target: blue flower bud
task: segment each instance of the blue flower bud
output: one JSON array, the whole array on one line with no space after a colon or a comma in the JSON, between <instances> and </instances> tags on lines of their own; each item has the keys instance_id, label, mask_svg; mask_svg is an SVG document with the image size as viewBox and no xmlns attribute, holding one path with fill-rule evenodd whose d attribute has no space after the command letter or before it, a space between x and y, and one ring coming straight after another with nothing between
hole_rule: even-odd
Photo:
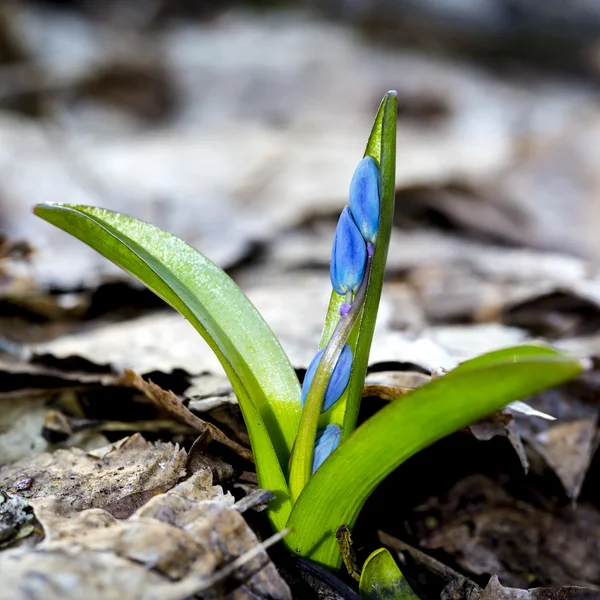
<instances>
[{"instance_id":1,"label":"blue flower bud","mask_svg":"<svg viewBox=\"0 0 600 600\"><path fill-rule=\"evenodd\" d=\"M350 184L349 201L353 217L362 235L367 242L374 243L376 239L379 225L380 207L379 170L374 158L367 156L359 162Z\"/></svg>"},{"instance_id":2,"label":"blue flower bud","mask_svg":"<svg viewBox=\"0 0 600 600\"><path fill-rule=\"evenodd\" d=\"M344 391L349 381L352 364L352 352L349 345L346 343L335 366L327 388L321 412L328 410L340 397ZM321 358L326 348L322 348L316 355L311 362L307 370L302 387L301 402L302 406L304 406L308 392Z\"/></svg>"},{"instance_id":3,"label":"blue flower bud","mask_svg":"<svg viewBox=\"0 0 600 600\"><path fill-rule=\"evenodd\" d=\"M367 251L365 241L352 217L351 209L346 205L340 216L334 238L330 268L330 273L332 286L339 295L344 295L348 292L355 292L362 281L364 275L367 256Z\"/></svg>"},{"instance_id":4,"label":"blue flower bud","mask_svg":"<svg viewBox=\"0 0 600 600\"><path fill-rule=\"evenodd\" d=\"M316 471L330 454L336 449L340 442L342 430L337 424L329 424L324 429L317 433L313 458L313 463L312 474Z\"/></svg>"}]
</instances>

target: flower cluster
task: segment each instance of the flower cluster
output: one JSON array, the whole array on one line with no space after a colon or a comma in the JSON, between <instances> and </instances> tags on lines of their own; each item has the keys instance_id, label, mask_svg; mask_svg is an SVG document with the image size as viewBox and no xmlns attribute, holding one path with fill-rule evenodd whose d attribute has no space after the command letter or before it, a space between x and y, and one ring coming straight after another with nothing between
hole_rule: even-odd
<instances>
[{"instance_id":1,"label":"flower cluster","mask_svg":"<svg viewBox=\"0 0 600 600\"><path fill-rule=\"evenodd\" d=\"M334 238L330 268L330 274L332 286L336 293L346 298L340 309L341 321L350 318L350 313L361 309L353 304L357 294L363 283L367 281L371 258L374 252L379 223L380 201L379 169L373 157L366 156L359 164L350 182L349 205L343 209L338 222ZM352 365L352 350L346 342L348 330L344 338L335 339L335 343L344 344L340 355L330 376L321 411L326 411L341 397L349 381ZM338 425L329 425L317 434L313 463L313 473L340 442L341 431ZM307 395L325 348L322 348L312 360L306 373L302 389L302 405L304 405Z\"/></svg>"}]
</instances>

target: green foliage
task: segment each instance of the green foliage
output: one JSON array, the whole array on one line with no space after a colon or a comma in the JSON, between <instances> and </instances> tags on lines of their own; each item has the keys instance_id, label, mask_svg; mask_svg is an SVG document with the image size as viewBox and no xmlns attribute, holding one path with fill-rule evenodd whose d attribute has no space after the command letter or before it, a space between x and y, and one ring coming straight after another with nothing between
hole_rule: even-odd
<instances>
[{"instance_id":1,"label":"green foliage","mask_svg":"<svg viewBox=\"0 0 600 600\"><path fill-rule=\"evenodd\" d=\"M285 541L296 552L325 565L338 567L341 559L333 536L341 523L352 527L366 499L382 480L406 459L437 440L501 408L511 401L530 395L568 380L582 371L582 364L556 351L541 346L534 354L535 346L525 346L523 351L518 347L504 351L511 356L511 360L485 361L480 357L445 375L389 404L360 426L329 457L317 471L295 503L287 525L295 528Z\"/></svg>"},{"instance_id":2,"label":"green foliage","mask_svg":"<svg viewBox=\"0 0 600 600\"><path fill-rule=\"evenodd\" d=\"M356 429L356 423L384 277L394 206L396 122L396 94L390 91L382 101L365 152L379 167L380 217L375 246L371 246L362 281L348 310L339 316L344 299L333 291L320 346L324 350L314 370L302 410L299 383L286 355L265 322L234 282L219 268L181 240L153 226L127 216L97 208L56 204L36 206L34 213L93 247L148 287L190 321L217 355L234 388L249 432L260 486L273 491L276 497L267 510L275 529L294 528L286 540L289 548L328 567L337 569L341 560L334 533L342 523L352 527L368 495L395 468L418 451L442 437L521 398L563 382L581 373L582 363L544 346L523 346L490 353L464 363L450 373L398 399ZM346 342L353 352L349 381L339 400L328 410L320 414L334 367ZM319 460L332 451L313 475L314 437L326 427L341 434L327 438L320 448ZM383 555L372 559L379 569L392 569ZM340 436L341 444L333 450Z\"/></svg>"},{"instance_id":3,"label":"green foliage","mask_svg":"<svg viewBox=\"0 0 600 600\"><path fill-rule=\"evenodd\" d=\"M296 432L300 413L300 388L296 375L280 345L260 315L235 283L219 268L197 251L179 239L151 225L124 215L94 207L42 204L35 207L35 214L80 239L135 277L188 319L215 352L231 382L241 407L251 440L261 485L276 492L276 499L271 515L278 528L285 526L285 518L290 509L288 489L284 473Z\"/></svg>"},{"instance_id":4,"label":"green foliage","mask_svg":"<svg viewBox=\"0 0 600 600\"><path fill-rule=\"evenodd\" d=\"M389 551L383 547L372 553L366 560L362 570L359 586L360 597L364 600L419 600L419 598L410 587Z\"/></svg>"},{"instance_id":5,"label":"green foliage","mask_svg":"<svg viewBox=\"0 0 600 600\"><path fill-rule=\"evenodd\" d=\"M295 450L293 454L289 480L292 495L295 500L309 481L312 471L313 444L318 426L324 427L329 424L338 424L342 429L342 440L350 434L356 423L380 299L392 225L394 206L397 94L389 91L385 96L379 108L364 155L372 157L379 167L381 200L379 229L377 242L364 285L363 308L349 325L348 339L354 358L348 386L341 398L325 416L319 419L322 402L332 369L336 363L344 341L341 338L337 348L329 344L340 321L339 310L344 298L333 291L326 317L324 330L320 345L326 348L325 354L317 371L301 418Z\"/></svg>"}]
</instances>

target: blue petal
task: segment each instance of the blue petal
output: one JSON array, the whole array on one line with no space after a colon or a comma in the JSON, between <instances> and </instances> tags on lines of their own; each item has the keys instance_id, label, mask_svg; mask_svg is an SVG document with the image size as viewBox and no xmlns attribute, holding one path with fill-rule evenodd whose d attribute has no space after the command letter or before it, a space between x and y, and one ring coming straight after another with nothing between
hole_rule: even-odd
<instances>
[{"instance_id":1,"label":"blue petal","mask_svg":"<svg viewBox=\"0 0 600 600\"><path fill-rule=\"evenodd\" d=\"M336 449L340 442L341 436L341 428L335 424L330 424L325 427L325 429L318 433L315 442L315 446L313 458L313 463L312 474L316 471L330 454Z\"/></svg>"},{"instance_id":2,"label":"blue petal","mask_svg":"<svg viewBox=\"0 0 600 600\"><path fill-rule=\"evenodd\" d=\"M323 412L331 407L340 397L344 391L348 383L352 365L352 352L349 345L346 343L343 349L334 369L327 388L321 412ZM311 362L307 370L302 387L301 402L302 406L304 406L308 392L318 365L325 349L324 347L316 355Z\"/></svg>"},{"instance_id":3,"label":"blue petal","mask_svg":"<svg viewBox=\"0 0 600 600\"><path fill-rule=\"evenodd\" d=\"M367 242L374 243L378 232L380 210L379 169L373 157L367 156L361 160L351 180L349 198L352 215L362 235Z\"/></svg>"},{"instance_id":4,"label":"blue petal","mask_svg":"<svg viewBox=\"0 0 600 600\"><path fill-rule=\"evenodd\" d=\"M349 345L345 343L332 375L325 395L322 412L327 410L340 398L347 386L349 381L352 365L353 358L351 349Z\"/></svg>"},{"instance_id":5,"label":"blue petal","mask_svg":"<svg viewBox=\"0 0 600 600\"><path fill-rule=\"evenodd\" d=\"M366 243L353 219L350 209L347 205L340 216L336 230L333 245L330 269L331 282L334 289L339 295L344 295L349 291L355 292L363 279L367 257Z\"/></svg>"}]
</instances>

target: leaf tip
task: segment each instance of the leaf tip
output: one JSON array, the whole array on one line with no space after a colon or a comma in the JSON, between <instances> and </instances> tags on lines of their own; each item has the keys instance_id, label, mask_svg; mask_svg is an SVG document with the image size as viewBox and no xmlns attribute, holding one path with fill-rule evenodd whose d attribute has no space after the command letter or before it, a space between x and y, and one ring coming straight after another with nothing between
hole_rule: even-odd
<instances>
[{"instance_id":1,"label":"leaf tip","mask_svg":"<svg viewBox=\"0 0 600 600\"><path fill-rule=\"evenodd\" d=\"M44 210L58 205L55 203L45 202L43 203L39 203L34 205L32 209L33 214L40 216L40 215Z\"/></svg>"}]
</instances>

